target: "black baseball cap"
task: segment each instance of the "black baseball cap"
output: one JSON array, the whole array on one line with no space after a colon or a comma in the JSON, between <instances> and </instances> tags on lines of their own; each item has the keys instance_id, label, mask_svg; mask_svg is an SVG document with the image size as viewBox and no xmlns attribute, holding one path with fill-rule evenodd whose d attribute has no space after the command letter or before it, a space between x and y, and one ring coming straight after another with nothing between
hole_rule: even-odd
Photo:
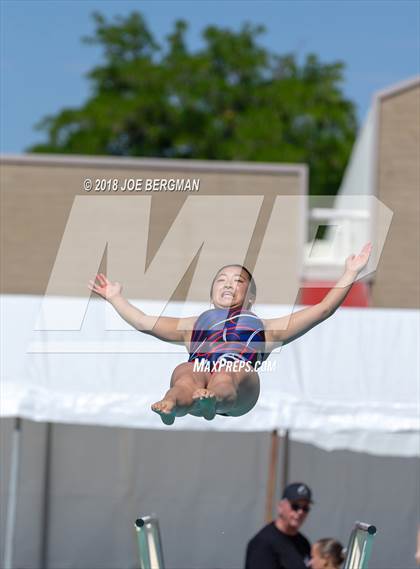
<instances>
[{"instance_id":1,"label":"black baseball cap","mask_svg":"<svg viewBox=\"0 0 420 569\"><path fill-rule=\"evenodd\" d=\"M307 500L311 503L313 503L312 496L312 492L310 488L306 484L299 482L295 483L290 483L284 490L282 497L292 501L299 500Z\"/></svg>"}]
</instances>

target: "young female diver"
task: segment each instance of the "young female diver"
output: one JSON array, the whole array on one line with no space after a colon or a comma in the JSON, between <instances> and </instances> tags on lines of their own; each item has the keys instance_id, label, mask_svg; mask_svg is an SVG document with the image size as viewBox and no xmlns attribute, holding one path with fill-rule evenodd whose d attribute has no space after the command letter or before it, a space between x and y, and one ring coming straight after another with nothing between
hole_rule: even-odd
<instances>
[{"instance_id":1,"label":"young female diver","mask_svg":"<svg viewBox=\"0 0 420 569\"><path fill-rule=\"evenodd\" d=\"M250 272L242 266L233 264L222 267L217 273L211 286L210 297L215 308L207 311L200 315L186 318L158 317L147 315L130 304L122 295L122 285L117 282L110 282L104 274L97 274L95 281L88 282L90 289L111 303L120 316L136 329L166 341L184 343L190 354L189 360L177 366L172 375L169 389L162 400L152 404L152 410L159 414L164 424L171 425L177 417L190 414L210 420L217 414L232 416L241 416L251 410L257 402L259 394L259 379L256 362L261 363L275 348L293 341L332 315L343 302L359 273L367 264L372 247L369 243L364 246L359 255L352 255L347 258L343 275L320 303L279 318L261 320L250 310L256 298L256 285Z\"/></svg>"}]
</instances>

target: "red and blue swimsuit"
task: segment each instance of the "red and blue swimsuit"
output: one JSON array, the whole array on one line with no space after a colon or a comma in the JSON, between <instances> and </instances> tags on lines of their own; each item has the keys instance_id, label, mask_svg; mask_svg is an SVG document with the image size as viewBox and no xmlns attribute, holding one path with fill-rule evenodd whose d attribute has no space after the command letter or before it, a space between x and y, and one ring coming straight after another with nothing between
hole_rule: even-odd
<instances>
[{"instance_id":1,"label":"red and blue swimsuit","mask_svg":"<svg viewBox=\"0 0 420 569\"><path fill-rule=\"evenodd\" d=\"M261 363L264 359L265 338L264 325L260 318L248 310L234 309L230 310L217 308L206 311L199 316L194 326L191 337L189 362L198 359L204 359L213 363L222 357L227 361L241 361L250 362L253 366L257 361Z\"/></svg>"}]
</instances>

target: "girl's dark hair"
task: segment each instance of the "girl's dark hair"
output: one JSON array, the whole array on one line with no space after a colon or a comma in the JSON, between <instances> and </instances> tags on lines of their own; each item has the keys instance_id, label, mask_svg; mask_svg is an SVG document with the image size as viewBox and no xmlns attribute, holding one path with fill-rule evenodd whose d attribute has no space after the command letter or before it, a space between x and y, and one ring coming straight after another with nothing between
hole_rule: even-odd
<instances>
[{"instance_id":1,"label":"girl's dark hair","mask_svg":"<svg viewBox=\"0 0 420 569\"><path fill-rule=\"evenodd\" d=\"M333 563L337 568L341 565L345 558L344 551L342 544L338 541L332 538L325 538L317 541L318 550L322 558L329 557Z\"/></svg>"},{"instance_id":2,"label":"girl's dark hair","mask_svg":"<svg viewBox=\"0 0 420 569\"><path fill-rule=\"evenodd\" d=\"M255 281L251 273L245 266L238 264L227 264L220 268L217 272L213 279L210 290L210 298L212 298L213 287L217 277L222 270L228 267L237 267L244 271L247 275L249 280L248 290L252 296L256 297L257 289Z\"/></svg>"}]
</instances>

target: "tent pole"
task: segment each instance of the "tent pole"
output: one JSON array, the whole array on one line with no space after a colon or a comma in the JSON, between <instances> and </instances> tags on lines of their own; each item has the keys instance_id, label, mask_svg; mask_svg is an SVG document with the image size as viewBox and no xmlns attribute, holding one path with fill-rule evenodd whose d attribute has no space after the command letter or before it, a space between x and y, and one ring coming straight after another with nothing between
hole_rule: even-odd
<instances>
[{"instance_id":1,"label":"tent pole","mask_svg":"<svg viewBox=\"0 0 420 569\"><path fill-rule=\"evenodd\" d=\"M273 503L275 498L276 480L276 474L278 458L278 435L277 430L272 430L270 437L270 451L269 466L267 486L267 493L266 502L265 517L266 523L271 522L273 514Z\"/></svg>"},{"instance_id":2,"label":"tent pole","mask_svg":"<svg viewBox=\"0 0 420 569\"><path fill-rule=\"evenodd\" d=\"M16 417L14 421L14 429L12 435L11 462L10 466L9 489L9 493L7 505L7 512L5 534L4 559L4 569L13 569L13 559L15 535L16 523L17 499L20 454L22 430L21 429L21 418Z\"/></svg>"},{"instance_id":3,"label":"tent pole","mask_svg":"<svg viewBox=\"0 0 420 569\"><path fill-rule=\"evenodd\" d=\"M282 442L282 492L289 483L289 430L286 429L283 433Z\"/></svg>"},{"instance_id":4,"label":"tent pole","mask_svg":"<svg viewBox=\"0 0 420 569\"><path fill-rule=\"evenodd\" d=\"M50 493L51 471L51 453L52 431L52 424L49 422L46 423L46 436L44 462L44 477L43 500L42 520L43 520L42 526L41 543L41 565L42 569L47 569L48 565L48 559L50 519Z\"/></svg>"}]
</instances>

